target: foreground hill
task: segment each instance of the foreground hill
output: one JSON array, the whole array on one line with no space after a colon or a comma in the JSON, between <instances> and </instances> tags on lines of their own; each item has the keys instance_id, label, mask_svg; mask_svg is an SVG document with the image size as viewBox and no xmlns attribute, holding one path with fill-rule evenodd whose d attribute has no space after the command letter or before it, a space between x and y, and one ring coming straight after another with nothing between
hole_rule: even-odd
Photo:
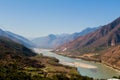
<instances>
[{"instance_id":1,"label":"foreground hill","mask_svg":"<svg viewBox=\"0 0 120 80\"><path fill-rule=\"evenodd\" d=\"M31 50L24 46L18 43L17 43L10 39L2 36L0 36L0 80L69 80L73 79L82 80L94 80L91 78L82 76L78 73L76 68L62 65L63 64L59 64L59 60L58 60L54 58L47 57L40 55L38 55Z\"/></svg>"},{"instance_id":2,"label":"foreground hill","mask_svg":"<svg viewBox=\"0 0 120 80\"><path fill-rule=\"evenodd\" d=\"M51 34L45 37L42 37L34 39L31 41L34 43L40 48L55 48L59 46L60 46L65 43L73 40L79 37L79 36L83 36L91 32L96 30L97 29L99 28L97 27L93 28L87 28L82 31L77 33L78 32L71 34L65 34L57 35Z\"/></svg>"},{"instance_id":3,"label":"foreground hill","mask_svg":"<svg viewBox=\"0 0 120 80\"><path fill-rule=\"evenodd\" d=\"M18 42L15 42L12 40L8 38L1 36L0 37L0 54L1 56L4 55L5 56L10 54L11 55L18 55L19 57L19 55L23 56L21 55L26 56L34 56L37 54L33 52L29 49L22 45L17 43ZM1 57L1 58L2 58L3 57Z\"/></svg>"},{"instance_id":4,"label":"foreground hill","mask_svg":"<svg viewBox=\"0 0 120 80\"><path fill-rule=\"evenodd\" d=\"M36 56L38 54L35 53L31 50L22 45L15 42L8 38L4 37L1 37L0 35L0 63L1 65L16 64L16 65L21 67L28 66L34 66L34 60L32 64L32 59L31 61L28 57Z\"/></svg>"}]
</instances>

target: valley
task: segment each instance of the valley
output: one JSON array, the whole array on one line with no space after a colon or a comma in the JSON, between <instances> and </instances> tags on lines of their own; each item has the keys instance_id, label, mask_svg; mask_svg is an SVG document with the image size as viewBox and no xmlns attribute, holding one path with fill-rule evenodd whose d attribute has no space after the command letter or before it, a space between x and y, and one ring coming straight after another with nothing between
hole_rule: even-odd
<instances>
[{"instance_id":1,"label":"valley","mask_svg":"<svg viewBox=\"0 0 120 80\"><path fill-rule=\"evenodd\" d=\"M120 9L119 11L120 4L120 0L0 0L0 80L120 80Z\"/></svg>"},{"instance_id":2,"label":"valley","mask_svg":"<svg viewBox=\"0 0 120 80\"><path fill-rule=\"evenodd\" d=\"M84 76L80 75L75 67L71 67L66 65L66 66L59 63L59 60L53 57L49 57L41 55L39 55L26 47L18 43L17 43L10 39L5 37L0 37L0 69L0 80L54 80L52 79L61 80L68 80L75 79L82 80L86 79L88 80L92 80L94 79L86 76Z\"/></svg>"},{"instance_id":3,"label":"valley","mask_svg":"<svg viewBox=\"0 0 120 80\"><path fill-rule=\"evenodd\" d=\"M64 79L71 80L71 79L82 80L106 79L114 77L114 76L119 77L120 75L120 42L119 38L120 36L119 32L120 24L120 18L117 18L117 19L110 23L104 26L102 26L98 28L88 28L78 33L76 33L69 35L64 34L59 36L59 37L53 34L52 34L47 37L37 39L46 46L41 46L41 47L35 44L34 44L33 40L29 40L23 37L8 31L6 31L0 30L0 50L1 52L0 57L0 61L1 69L4 69L4 71L1 70L0 74L1 79L7 79L6 76L9 79L14 79L14 77L18 79L20 79L20 77L24 78L22 79L28 78L28 80L37 80L42 79L53 80L54 78L58 80ZM9 71L10 69L10 71L9 75L7 75L7 71ZM17 72L14 74L10 74L12 72ZM43 49L46 48L51 48L51 50L47 49ZM21 74L21 76L17 76L20 74ZM55 43L56 44L51 44L51 43ZM15 70L13 69L15 66ZM55 45L58 44L60 45ZM25 76L22 75L24 74ZM1 75L6 75L4 76Z\"/></svg>"}]
</instances>

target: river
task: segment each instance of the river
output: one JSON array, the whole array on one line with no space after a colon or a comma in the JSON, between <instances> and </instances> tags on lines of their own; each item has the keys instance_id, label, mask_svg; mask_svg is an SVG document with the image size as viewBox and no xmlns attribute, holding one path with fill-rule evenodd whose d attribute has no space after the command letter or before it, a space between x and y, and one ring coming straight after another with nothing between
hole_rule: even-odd
<instances>
[{"instance_id":1,"label":"river","mask_svg":"<svg viewBox=\"0 0 120 80\"><path fill-rule=\"evenodd\" d=\"M77 67L78 72L82 75L85 76L93 77L95 79L106 79L110 78L114 76L120 76L120 72L113 69L103 64L99 63L91 62L92 61L87 61L79 59L78 59L67 57L53 53L54 52L50 52L50 50L40 49L33 49L36 51L34 52L41 53L46 56L54 57L58 59L59 59L60 63L66 65Z\"/></svg>"}]
</instances>

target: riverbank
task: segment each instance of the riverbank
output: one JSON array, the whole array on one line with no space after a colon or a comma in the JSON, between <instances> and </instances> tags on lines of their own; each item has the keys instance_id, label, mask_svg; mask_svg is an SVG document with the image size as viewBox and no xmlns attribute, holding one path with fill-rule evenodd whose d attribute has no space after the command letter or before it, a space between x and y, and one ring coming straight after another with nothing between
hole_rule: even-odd
<instances>
[{"instance_id":1,"label":"riverbank","mask_svg":"<svg viewBox=\"0 0 120 80\"><path fill-rule=\"evenodd\" d=\"M116 67L113 66L113 68L110 64L103 62L101 63L108 67L118 72L120 72L120 68Z\"/></svg>"},{"instance_id":2,"label":"riverbank","mask_svg":"<svg viewBox=\"0 0 120 80\"><path fill-rule=\"evenodd\" d=\"M89 61L97 63L103 64L112 69L118 72L120 72L120 68L116 67L117 66L110 65L104 62L99 59L91 58L92 57L80 56L75 56L62 54L60 52L56 52L52 51L53 52L56 54L69 57L72 58L81 59L87 61Z\"/></svg>"},{"instance_id":3,"label":"riverbank","mask_svg":"<svg viewBox=\"0 0 120 80\"><path fill-rule=\"evenodd\" d=\"M61 62L61 64L63 64L75 67L80 67L88 69L94 69L98 67L95 66L82 63L74 62Z\"/></svg>"},{"instance_id":4,"label":"riverbank","mask_svg":"<svg viewBox=\"0 0 120 80\"><path fill-rule=\"evenodd\" d=\"M78 56L68 55L62 54L59 52L50 51L53 52L56 54L69 57L72 58L81 59L87 61L100 62L102 61L99 59L94 58L86 56L81 55L83 56Z\"/></svg>"}]
</instances>

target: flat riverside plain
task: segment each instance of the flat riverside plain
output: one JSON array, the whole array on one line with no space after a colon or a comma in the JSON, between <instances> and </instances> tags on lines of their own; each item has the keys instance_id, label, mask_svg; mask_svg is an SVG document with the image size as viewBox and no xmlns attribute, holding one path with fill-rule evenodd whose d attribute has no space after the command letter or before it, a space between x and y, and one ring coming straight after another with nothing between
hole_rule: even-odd
<instances>
[{"instance_id":1,"label":"flat riverside plain","mask_svg":"<svg viewBox=\"0 0 120 80\"><path fill-rule=\"evenodd\" d=\"M75 62L71 63L73 62L69 63L71 62L61 62L62 64L67 65L73 66L76 67L81 67L83 68L94 69L98 67L91 65L83 63Z\"/></svg>"}]
</instances>

